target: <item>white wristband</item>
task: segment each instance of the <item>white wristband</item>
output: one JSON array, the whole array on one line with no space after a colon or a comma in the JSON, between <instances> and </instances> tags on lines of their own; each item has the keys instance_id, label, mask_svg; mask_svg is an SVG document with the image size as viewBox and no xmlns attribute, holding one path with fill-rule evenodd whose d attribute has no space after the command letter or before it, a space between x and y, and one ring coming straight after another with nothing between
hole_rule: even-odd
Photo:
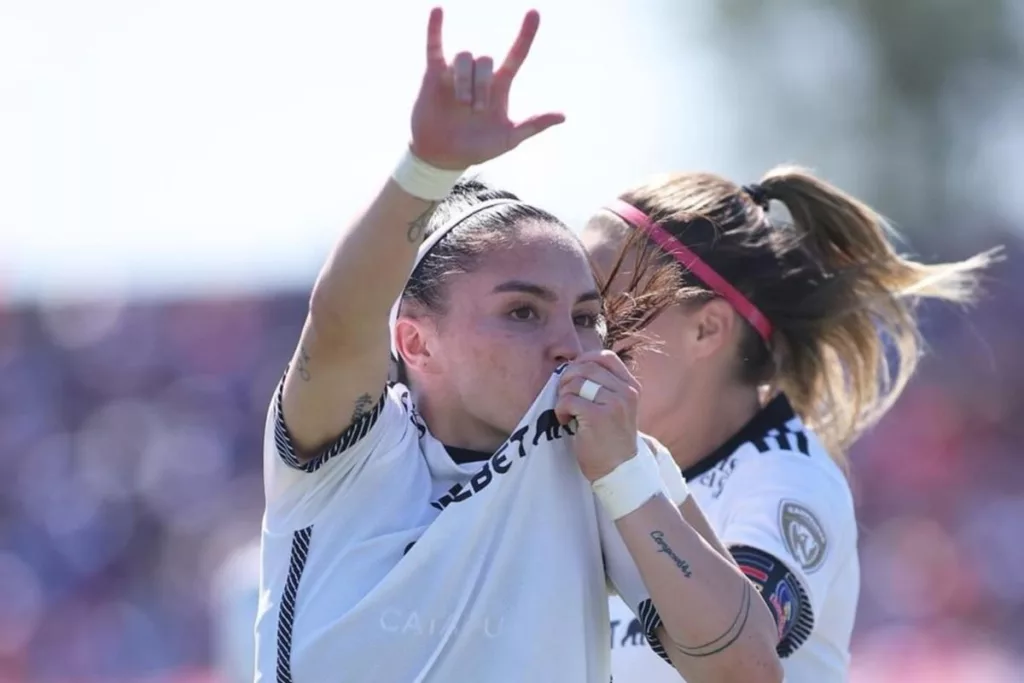
<instances>
[{"instance_id":1,"label":"white wristband","mask_svg":"<svg viewBox=\"0 0 1024 683\"><path fill-rule=\"evenodd\" d=\"M465 169L459 170L449 170L437 168L420 159L407 149L392 174L392 179L405 191L411 195L428 201L438 201L446 197L462 175Z\"/></svg>"},{"instance_id":2,"label":"white wristband","mask_svg":"<svg viewBox=\"0 0 1024 683\"><path fill-rule=\"evenodd\" d=\"M678 465L667 450L658 450L655 457L658 465L660 474L669 498L677 508L690 496L690 491Z\"/></svg>"},{"instance_id":3,"label":"white wristband","mask_svg":"<svg viewBox=\"0 0 1024 683\"><path fill-rule=\"evenodd\" d=\"M609 473L593 482L591 487L613 521L617 520L632 512L663 491L663 486L657 463L649 453L641 452L617 466Z\"/></svg>"}]
</instances>

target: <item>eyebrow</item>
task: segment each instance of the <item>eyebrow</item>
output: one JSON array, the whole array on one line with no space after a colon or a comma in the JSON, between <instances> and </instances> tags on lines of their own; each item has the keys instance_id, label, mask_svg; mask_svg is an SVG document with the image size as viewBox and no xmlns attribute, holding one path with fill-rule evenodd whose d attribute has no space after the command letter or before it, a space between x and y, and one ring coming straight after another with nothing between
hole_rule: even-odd
<instances>
[{"instance_id":1,"label":"eyebrow","mask_svg":"<svg viewBox=\"0 0 1024 683\"><path fill-rule=\"evenodd\" d=\"M498 285L493 289L493 293L506 293L513 292L527 294L531 295L543 300L551 302L556 301L558 297L554 291L546 287L533 283L517 280L510 280ZM601 300L601 296L599 292L595 290L591 290L582 294L577 298L576 303L588 302Z\"/></svg>"}]
</instances>

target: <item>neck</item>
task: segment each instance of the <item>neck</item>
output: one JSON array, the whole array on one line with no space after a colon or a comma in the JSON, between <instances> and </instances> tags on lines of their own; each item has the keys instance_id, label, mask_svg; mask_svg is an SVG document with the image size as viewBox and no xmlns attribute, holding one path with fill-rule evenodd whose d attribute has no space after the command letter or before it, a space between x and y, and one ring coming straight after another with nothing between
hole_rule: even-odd
<instances>
[{"instance_id":1,"label":"neck","mask_svg":"<svg viewBox=\"0 0 1024 683\"><path fill-rule=\"evenodd\" d=\"M735 434L761 410L757 388L729 386L715 390L691 394L700 397L681 407L681 413L686 415L686 421L674 420L668 424L663 435L655 435L670 451L678 465L684 470L701 461Z\"/></svg>"},{"instance_id":2,"label":"neck","mask_svg":"<svg viewBox=\"0 0 1024 683\"><path fill-rule=\"evenodd\" d=\"M450 407L453 403L432 394L429 398L424 393L413 390L417 410L428 428L432 436L446 446L484 453L494 453L509 436L481 422L461 410L455 410Z\"/></svg>"}]
</instances>

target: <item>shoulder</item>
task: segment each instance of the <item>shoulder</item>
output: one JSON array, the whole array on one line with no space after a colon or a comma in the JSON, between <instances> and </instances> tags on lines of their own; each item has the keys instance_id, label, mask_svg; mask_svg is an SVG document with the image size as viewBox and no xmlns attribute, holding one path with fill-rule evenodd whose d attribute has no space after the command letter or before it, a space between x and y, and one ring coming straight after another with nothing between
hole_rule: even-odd
<instances>
[{"instance_id":1,"label":"shoulder","mask_svg":"<svg viewBox=\"0 0 1024 683\"><path fill-rule=\"evenodd\" d=\"M771 450L738 460L721 501L725 526L772 529L780 544L805 572L814 572L824 564L830 554L835 553L845 557L856 544L857 530L854 501L848 481L838 467L824 456L825 460L795 455L792 451Z\"/></svg>"},{"instance_id":2,"label":"shoulder","mask_svg":"<svg viewBox=\"0 0 1024 683\"><path fill-rule=\"evenodd\" d=\"M361 416L311 459L299 459L281 410L281 393L279 385L269 410L265 429L263 467L267 517L289 526L303 525L320 514L343 491L349 499L359 484L369 473L388 468L419 453L419 439L426 431L407 388L399 384L388 384L375 401L368 399L366 409Z\"/></svg>"},{"instance_id":3,"label":"shoulder","mask_svg":"<svg viewBox=\"0 0 1024 683\"><path fill-rule=\"evenodd\" d=\"M834 516L852 516L854 505L851 488L845 475L823 449L812 449L807 455L795 449L771 448L761 451L750 445L736 451L726 496L734 500L755 496L761 499L774 498L780 511L784 509L786 500L803 501L807 504L834 512Z\"/></svg>"}]
</instances>

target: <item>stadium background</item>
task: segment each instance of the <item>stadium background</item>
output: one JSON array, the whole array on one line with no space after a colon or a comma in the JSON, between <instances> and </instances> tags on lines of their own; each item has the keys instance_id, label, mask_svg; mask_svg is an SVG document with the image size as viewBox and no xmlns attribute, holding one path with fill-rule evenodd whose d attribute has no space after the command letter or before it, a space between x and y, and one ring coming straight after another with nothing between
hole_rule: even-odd
<instances>
[{"instance_id":1,"label":"stadium background","mask_svg":"<svg viewBox=\"0 0 1024 683\"><path fill-rule=\"evenodd\" d=\"M0 0L0 683L182 683L244 680L248 643L222 637L227 625L251 618L254 540L261 512L260 443L265 407L301 324L308 289L335 233L389 169L405 140L408 110L419 73L427 2L390 0L362 5L316 0L285 4L256 1ZM483 169L486 176L579 224L599 202L645 174L672 169L711 169L748 183L774 162L800 161L872 202L897 223L914 249L928 259L961 257L996 244L1006 244L1009 260L994 271L987 300L971 311L924 311L931 355L896 409L853 453L853 474L860 516L863 583L855 644L855 681L1001 682L1024 680L1024 457L1023 266L1020 236L1024 221L1024 4L1010 0L712 0L634 2L537 1L543 28L513 97L516 112L561 107L568 124ZM446 2L448 47L499 52L512 35L525 3Z\"/></svg>"}]
</instances>

